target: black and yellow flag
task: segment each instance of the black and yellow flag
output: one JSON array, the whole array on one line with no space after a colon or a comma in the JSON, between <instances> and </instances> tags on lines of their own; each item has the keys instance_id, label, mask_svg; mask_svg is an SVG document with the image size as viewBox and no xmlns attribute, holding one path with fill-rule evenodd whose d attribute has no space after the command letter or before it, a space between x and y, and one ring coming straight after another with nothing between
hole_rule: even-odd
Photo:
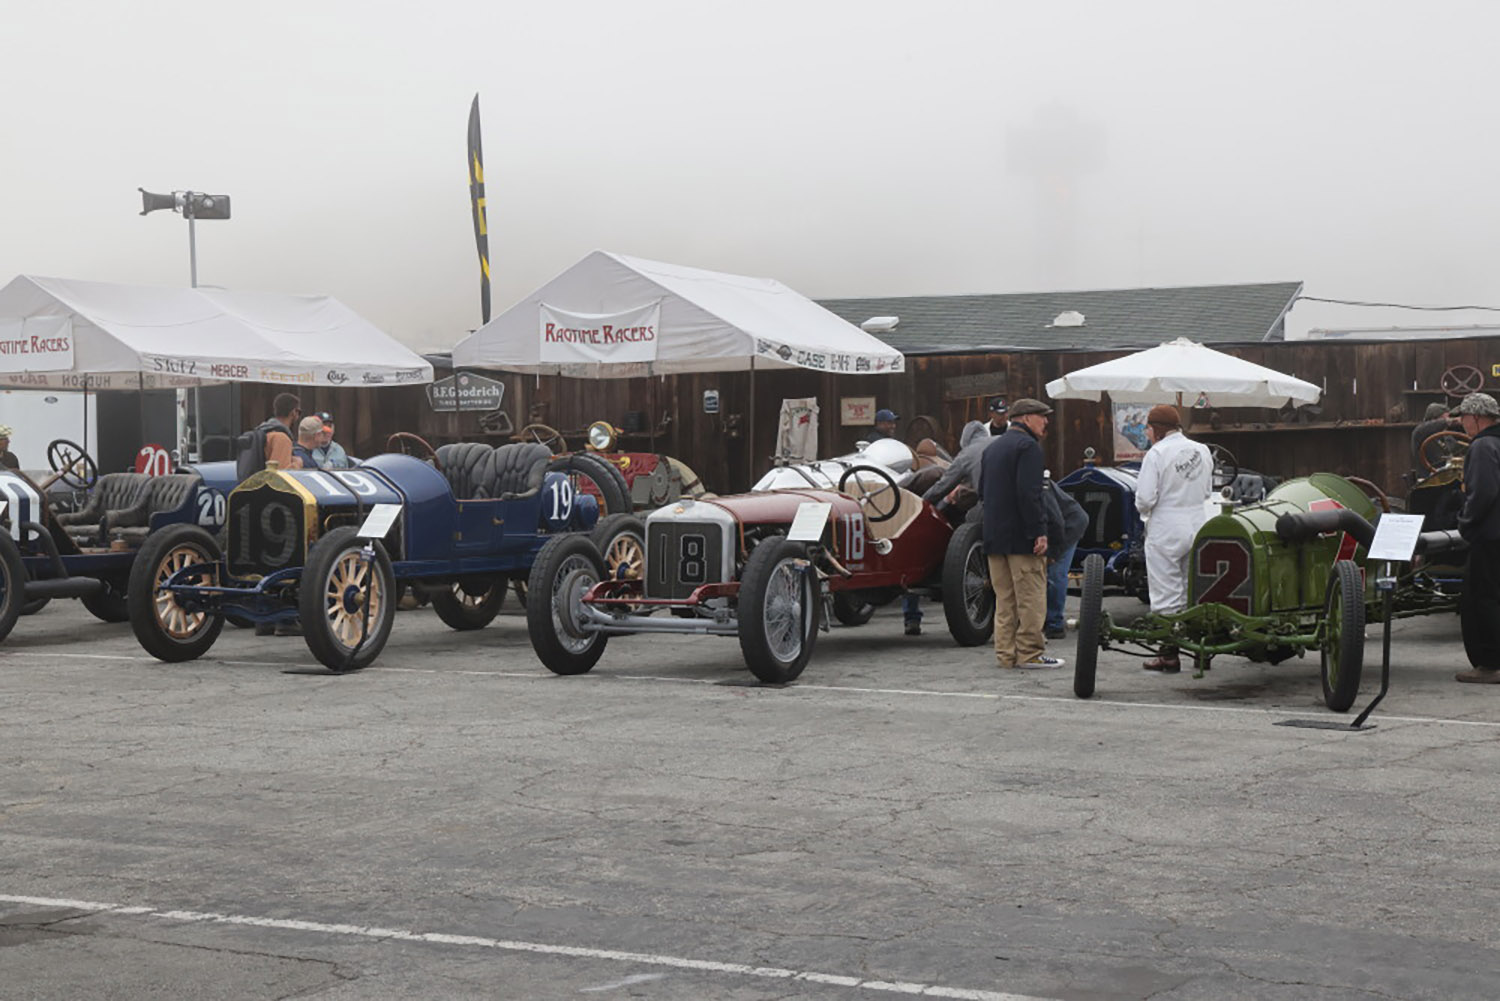
<instances>
[{"instance_id":1,"label":"black and yellow flag","mask_svg":"<svg viewBox=\"0 0 1500 1001\"><path fill-rule=\"evenodd\" d=\"M475 236L481 271L482 323L490 321L490 272L486 212L486 204L482 158L479 99L477 92L471 106L468 124L468 149L470 194Z\"/></svg>"}]
</instances>

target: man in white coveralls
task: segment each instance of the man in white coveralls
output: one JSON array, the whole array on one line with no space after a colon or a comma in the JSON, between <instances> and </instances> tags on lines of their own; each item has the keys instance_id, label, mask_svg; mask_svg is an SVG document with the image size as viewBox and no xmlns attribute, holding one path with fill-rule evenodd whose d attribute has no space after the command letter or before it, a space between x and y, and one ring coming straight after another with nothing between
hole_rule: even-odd
<instances>
[{"instance_id":1,"label":"man in white coveralls","mask_svg":"<svg viewBox=\"0 0 1500 1001\"><path fill-rule=\"evenodd\" d=\"M1212 459L1207 445L1190 440L1182 431L1179 413L1172 405L1156 405L1147 415L1147 434L1152 444L1142 461L1136 487L1136 506L1146 524L1145 553L1151 610L1159 615L1180 612L1186 607L1188 562L1194 535L1207 518L1205 503L1211 495ZM1175 648L1164 646L1160 655L1144 663L1145 669L1170 673L1180 672L1180 664Z\"/></svg>"}]
</instances>

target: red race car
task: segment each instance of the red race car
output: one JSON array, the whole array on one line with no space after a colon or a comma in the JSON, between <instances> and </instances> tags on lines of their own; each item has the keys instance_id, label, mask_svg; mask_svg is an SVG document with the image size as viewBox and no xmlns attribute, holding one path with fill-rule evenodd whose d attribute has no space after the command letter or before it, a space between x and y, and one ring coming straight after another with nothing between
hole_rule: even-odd
<instances>
[{"instance_id":1,"label":"red race car","mask_svg":"<svg viewBox=\"0 0 1500 1001\"><path fill-rule=\"evenodd\" d=\"M961 646L981 645L992 636L993 604L979 522L954 524L907 486L919 486L918 458L907 445L889 439L839 459L777 467L764 481L770 488L732 496L681 500L650 513L643 522L633 515L614 515L600 522L600 537L612 540L605 552L583 535L554 538L538 556L529 581L528 628L534 648L546 667L559 674L581 674L597 664L611 635L671 632L737 636L748 667L764 683L785 683L797 678L807 663L826 612L848 626L866 623L876 608L909 592L941 599L950 633Z\"/></svg>"}]
</instances>

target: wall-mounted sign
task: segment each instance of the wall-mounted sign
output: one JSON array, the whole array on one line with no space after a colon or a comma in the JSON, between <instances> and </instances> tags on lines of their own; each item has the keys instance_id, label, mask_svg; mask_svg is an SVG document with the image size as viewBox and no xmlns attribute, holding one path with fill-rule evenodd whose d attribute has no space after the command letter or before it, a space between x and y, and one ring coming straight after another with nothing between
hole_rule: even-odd
<instances>
[{"instance_id":1,"label":"wall-mounted sign","mask_svg":"<svg viewBox=\"0 0 1500 1001\"><path fill-rule=\"evenodd\" d=\"M503 401L505 383L470 373L462 372L428 384L427 395L432 410L440 412L471 411L488 411L498 409Z\"/></svg>"},{"instance_id":2,"label":"wall-mounted sign","mask_svg":"<svg viewBox=\"0 0 1500 1001\"><path fill-rule=\"evenodd\" d=\"M844 397L840 398L841 426L870 426L874 425L875 405L876 399L873 395L859 397Z\"/></svg>"},{"instance_id":3,"label":"wall-mounted sign","mask_svg":"<svg viewBox=\"0 0 1500 1001\"><path fill-rule=\"evenodd\" d=\"M703 392L703 407L704 413L711 414L717 414L720 410L720 400L719 391L714 389L710 389Z\"/></svg>"}]
</instances>

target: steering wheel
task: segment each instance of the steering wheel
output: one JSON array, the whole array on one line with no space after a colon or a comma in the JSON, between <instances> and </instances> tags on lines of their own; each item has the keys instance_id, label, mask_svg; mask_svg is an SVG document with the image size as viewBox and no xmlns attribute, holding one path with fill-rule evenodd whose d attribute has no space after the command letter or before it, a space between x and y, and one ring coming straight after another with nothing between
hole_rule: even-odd
<instances>
[{"instance_id":1,"label":"steering wheel","mask_svg":"<svg viewBox=\"0 0 1500 1001\"><path fill-rule=\"evenodd\" d=\"M1217 444L1210 444L1209 449L1213 464L1211 478L1212 489L1217 492L1233 484L1239 473L1238 462L1232 453L1225 447Z\"/></svg>"},{"instance_id":2,"label":"steering wheel","mask_svg":"<svg viewBox=\"0 0 1500 1001\"><path fill-rule=\"evenodd\" d=\"M555 454L560 454L568 451L567 443L562 434L554 428L548 425L536 423L523 426L516 436L523 439L546 445Z\"/></svg>"},{"instance_id":3,"label":"steering wheel","mask_svg":"<svg viewBox=\"0 0 1500 1001\"><path fill-rule=\"evenodd\" d=\"M429 462L441 473L442 468L435 449L429 442L414 433L404 432L397 432L390 435L386 444L386 451L409 455Z\"/></svg>"},{"instance_id":4,"label":"steering wheel","mask_svg":"<svg viewBox=\"0 0 1500 1001\"><path fill-rule=\"evenodd\" d=\"M1350 476L1345 478L1351 483L1358 487L1369 497L1376 502L1382 513L1389 513L1391 509L1389 498L1382 488L1372 481L1359 477Z\"/></svg>"},{"instance_id":5,"label":"steering wheel","mask_svg":"<svg viewBox=\"0 0 1500 1001\"><path fill-rule=\"evenodd\" d=\"M89 490L98 479L98 470L94 461L81 446L67 439L56 439L47 444L46 455L50 468L56 475L47 482L59 479L70 488L77 490Z\"/></svg>"},{"instance_id":6,"label":"steering wheel","mask_svg":"<svg viewBox=\"0 0 1500 1001\"><path fill-rule=\"evenodd\" d=\"M1465 453L1471 440L1469 436L1460 431L1450 430L1443 430L1429 436L1418 446L1418 455L1427 473L1435 472L1439 465L1430 457L1429 447L1436 443L1435 452L1442 457L1445 465L1447 460Z\"/></svg>"},{"instance_id":7,"label":"steering wheel","mask_svg":"<svg viewBox=\"0 0 1500 1001\"><path fill-rule=\"evenodd\" d=\"M867 508L866 517L869 522L874 523L888 520L896 515L901 505L900 490L893 477L885 470L879 467L866 465L867 466L852 466L844 471L839 480L837 488L840 492L855 497L860 505ZM872 492L858 475L865 472L875 473L884 483ZM882 495L888 495L891 499L890 509L882 512L873 501ZM857 493L845 488L852 479L857 486Z\"/></svg>"},{"instance_id":8,"label":"steering wheel","mask_svg":"<svg viewBox=\"0 0 1500 1001\"><path fill-rule=\"evenodd\" d=\"M1450 366L1440 377L1440 387L1447 396L1454 397L1464 396L1483 388L1485 374L1475 366L1463 364Z\"/></svg>"}]
</instances>

